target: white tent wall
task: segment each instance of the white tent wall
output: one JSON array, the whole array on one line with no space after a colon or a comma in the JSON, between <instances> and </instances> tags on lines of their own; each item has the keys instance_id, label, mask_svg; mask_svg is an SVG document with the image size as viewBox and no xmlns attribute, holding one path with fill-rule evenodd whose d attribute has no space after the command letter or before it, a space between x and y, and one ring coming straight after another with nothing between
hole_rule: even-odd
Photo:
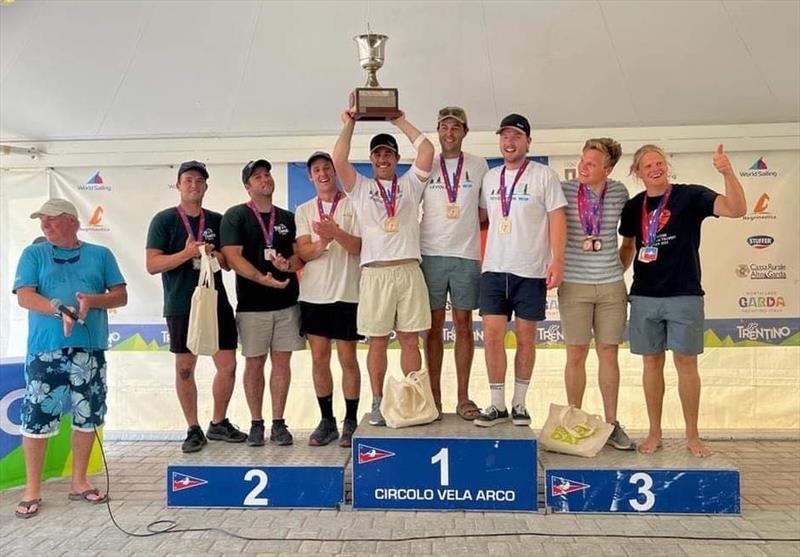
<instances>
[{"instance_id":1,"label":"white tent wall","mask_svg":"<svg viewBox=\"0 0 800 557\"><path fill-rule=\"evenodd\" d=\"M246 198L238 174L245 161L262 156L273 162L277 185L275 203L285 207L288 201L286 163L302 161L315 149L332 149L334 136L297 136L293 137L124 140L36 143L41 155L10 154L0 158L1 239L0 296L0 356L23 356L26 325L25 313L18 308L10 289L19 252L41 232L28 216L47 196L69 193L68 184L81 183L96 169L123 177L107 186L137 192L137 202L125 208L124 217L83 231L84 240L100 242L104 232L123 263L123 272L138 291L131 291L132 304L112 316L112 322L128 323L161 306L160 280L144 271L144 235L152 212L176 202L177 194L171 189L177 163L192 158L207 161L211 176L206 206L220 212ZM585 138L605 134L621 140L625 153L612 176L625 182L633 194L642 187L626 175L632 153L641 143L658 143L673 155L677 182L704 183L721 191L722 179L711 167L711 154L718 143L724 144L739 172L760 159L771 161L771 168L781 167L780 188L791 195L775 198L776 221L768 223L781 234L766 258L786 264L787 276L778 286L783 303L779 316L796 319L800 316L798 293L800 215L800 125L794 124L550 130L534 132L533 154L550 156L549 164L560 174L574 165ZM744 346L707 348L700 360L703 394L700 423L704 430L751 431L800 430L800 347L796 346ZM173 388L173 357L166 351L112 351L108 353L109 369L108 432L128 436L180 435L185 427ZM707 317L756 319L775 315L766 311L754 314L737 306L736 265L754 259L752 247L726 241L742 226L753 226L753 222L710 219L704 226L702 255ZM563 385L564 349L538 349L529 403L535 427L542 425L549 402L566 402ZM310 352L306 350L293 354L293 375L285 419L292 428L312 428L319 417L311 379ZM645 429L647 421L641 384L641 359L623 348L620 353L621 379L619 418L631 429ZM668 358L664 422L665 429L683 428L674 367ZM209 358L201 358L197 370L201 422L210 419L212 366ZM497 157L496 136L490 132L471 132L465 142L465 149L481 156ZM477 349L472 370L471 394L480 405L488 399L483 352ZM455 373L451 351L445 351L443 375L444 409L451 413L455 406ZM245 428L250 419L241 386L243 359L239 359L237 386L228 415ZM590 354L585 408L601 414L602 404L596 384L596 358ZM353 158L366 159L369 136L362 128L353 143ZM362 371L362 410L370 401L364 349L358 353ZM333 358L336 416L343 417L339 367ZM749 210L765 188L744 178ZM399 351L391 350L389 369L399 371ZM232 302L235 295L232 272L227 274L226 283ZM401 153L412 153L411 145L401 142ZM269 395L265 395L265 417L270 415ZM80 212L91 211L91 203Z\"/></svg>"}]
</instances>

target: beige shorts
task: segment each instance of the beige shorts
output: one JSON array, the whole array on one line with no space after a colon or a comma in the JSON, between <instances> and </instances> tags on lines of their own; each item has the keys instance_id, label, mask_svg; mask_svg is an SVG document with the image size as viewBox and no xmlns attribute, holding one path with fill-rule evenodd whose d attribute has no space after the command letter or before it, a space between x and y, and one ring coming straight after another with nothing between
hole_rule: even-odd
<instances>
[{"instance_id":1,"label":"beige shorts","mask_svg":"<svg viewBox=\"0 0 800 557\"><path fill-rule=\"evenodd\" d=\"M558 290L559 310L565 343L569 345L588 345L593 336L598 343L618 345L622 343L627 317L627 307L628 297L624 280L603 284L585 284L570 282L563 282Z\"/></svg>"},{"instance_id":2,"label":"beige shorts","mask_svg":"<svg viewBox=\"0 0 800 557\"><path fill-rule=\"evenodd\" d=\"M237 326L242 348L242 355L246 357L254 357L266 355L270 352L289 352L304 349L306 340L300 335L300 310L298 305L294 305L283 310L251 312L237 312L236 317Z\"/></svg>"},{"instance_id":3,"label":"beige shorts","mask_svg":"<svg viewBox=\"0 0 800 557\"><path fill-rule=\"evenodd\" d=\"M416 332L428 330L431 325L431 319L428 292L420 266L417 261L393 266L379 267L363 267L361 274L359 303L357 317L357 327L359 334L370 337L388 336L392 330L403 332Z\"/></svg>"}]
</instances>

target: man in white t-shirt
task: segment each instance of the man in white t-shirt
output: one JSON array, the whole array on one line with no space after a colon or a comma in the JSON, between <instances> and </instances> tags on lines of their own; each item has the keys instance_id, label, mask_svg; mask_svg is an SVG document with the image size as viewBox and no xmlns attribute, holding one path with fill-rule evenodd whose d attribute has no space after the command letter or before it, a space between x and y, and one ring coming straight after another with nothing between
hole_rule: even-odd
<instances>
[{"instance_id":1,"label":"man in white t-shirt","mask_svg":"<svg viewBox=\"0 0 800 557\"><path fill-rule=\"evenodd\" d=\"M497 132L504 164L489 171L484 177L481 198L481 218L488 218L489 224L480 285L480 306L484 335L484 346L492 403L474 422L476 426L489 427L510 420L505 399L506 353L504 342L507 324L513 314L516 339L514 396L512 400L511 419L515 425L528 426L531 420L526 407L525 400L534 365L537 322L545 318L546 291L560 284L563 274L566 233L565 199L558 176L551 168L526 159L531 143L529 121L519 114L509 114L501 122Z\"/></svg>"},{"instance_id":2,"label":"man in white t-shirt","mask_svg":"<svg viewBox=\"0 0 800 557\"><path fill-rule=\"evenodd\" d=\"M424 194L421 234L422 269L427 285L431 311L431 328L426 336L425 352L434 398L441 411L441 372L443 357L443 330L447 299L449 294L455 336L454 349L457 385L457 414L465 420L474 420L481 412L469 396L468 388L474 349L472 311L478 308L480 275L479 205L481 184L488 167L484 158L462 152L462 143L468 131L466 111L459 107L445 107L439 111L437 126L441 152L434 160L431 176Z\"/></svg>"},{"instance_id":3,"label":"man in white t-shirt","mask_svg":"<svg viewBox=\"0 0 800 557\"><path fill-rule=\"evenodd\" d=\"M317 151L310 156L307 162L309 175L318 195L297 207L295 214L297 233L297 253L306 263L299 286L299 301L301 313L301 332L308 340L312 357L312 377L322 419L309 438L309 446L324 446L340 437L333 411L333 383L330 365L332 343L335 339L339 362L342 369L342 388L344 392L346 411L339 446L349 447L356 427L360 388L360 372L356 354L357 341L364 338L357 333L356 319L358 298L359 262L361 243L359 227L351 202L338 188L332 158L328 153Z\"/></svg>"},{"instance_id":4,"label":"man in white t-shirt","mask_svg":"<svg viewBox=\"0 0 800 557\"><path fill-rule=\"evenodd\" d=\"M343 127L333 151L333 160L338 176L356 212L362 235L361 264L362 270L357 318L358 333L370 338L367 362L373 396L370 425L386 425L380 410L387 364L387 353L390 332L396 331L401 350L401 367L404 374L421 369L422 363L418 345L418 332L430 329L430 310L425 282L419 266L420 255L419 206L432 165L434 149L430 141L402 115L391 122L407 136L417 151L414 166L400 178L395 171L400 158L397 141L390 134L378 134L370 141L370 160L375 178L371 179L359 174L349 161L350 147L355 121L348 110L342 113Z\"/></svg>"}]
</instances>

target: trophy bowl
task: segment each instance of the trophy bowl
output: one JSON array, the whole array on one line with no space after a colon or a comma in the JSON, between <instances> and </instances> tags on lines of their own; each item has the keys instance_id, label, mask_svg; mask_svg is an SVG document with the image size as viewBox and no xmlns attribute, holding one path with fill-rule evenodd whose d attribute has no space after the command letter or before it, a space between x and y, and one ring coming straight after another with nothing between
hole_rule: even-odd
<instances>
[{"instance_id":1,"label":"trophy bowl","mask_svg":"<svg viewBox=\"0 0 800 557\"><path fill-rule=\"evenodd\" d=\"M350 104L355 120L373 120L378 121L396 119L401 113L398 107L398 92L396 88L383 88L379 85L376 74L378 69L383 66L385 58L385 46L388 36L374 33L359 34L352 39L357 43L360 66L366 71L367 77L364 87L356 88L350 95Z\"/></svg>"}]
</instances>

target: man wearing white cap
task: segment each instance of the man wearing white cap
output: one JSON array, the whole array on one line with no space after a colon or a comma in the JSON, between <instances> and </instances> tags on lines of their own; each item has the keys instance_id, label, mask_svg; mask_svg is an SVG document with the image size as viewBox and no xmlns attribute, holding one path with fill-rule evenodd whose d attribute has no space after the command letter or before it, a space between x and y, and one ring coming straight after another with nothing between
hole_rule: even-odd
<instances>
[{"instance_id":1,"label":"man wearing white cap","mask_svg":"<svg viewBox=\"0 0 800 557\"><path fill-rule=\"evenodd\" d=\"M434 149L430 141L402 115L391 122L411 141L417 152L413 167L401 176L397 177L396 168L400 158L397 142L393 136L383 133L374 136L370 143L370 157L374 178L370 179L357 173L349 158L351 141L355 123L351 113L345 110L342 114L343 127L333 151L333 159L337 174L358 215L362 236L361 263L362 271L357 319L358 332L370 338L367 362L373 396L370 425L386 425L380 410L387 365L387 352L391 331L396 331L401 350L401 367L404 375L421 369L422 363L418 343L418 333L430 329L430 312L426 286L420 266L420 231L418 218L419 206L426 183L431 171Z\"/></svg>"},{"instance_id":2,"label":"man wearing white cap","mask_svg":"<svg viewBox=\"0 0 800 557\"><path fill-rule=\"evenodd\" d=\"M425 352L434 398L440 410L442 405L441 376L443 357L443 331L447 301L449 296L455 335L454 350L457 387L456 413L465 420L474 420L480 412L476 404L469 398L468 388L474 349L472 312L478 308L480 273L479 203L482 180L488 169L485 159L463 152L462 143L468 132L467 115L461 107L449 106L438 111L437 129L441 151L434 161L431 177L423 197L423 216L421 222L421 240L422 268L428 289L432 323L425 340Z\"/></svg>"},{"instance_id":3,"label":"man wearing white cap","mask_svg":"<svg viewBox=\"0 0 800 557\"><path fill-rule=\"evenodd\" d=\"M41 477L48 438L58 435L64 401L72 398L72 436L73 470L68 499L90 503L103 503L108 497L92 486L86 475L96 428L103 425L106 411L106 369L105 352L108 336L108 309L124 306L128 301L125 281L111 251L105 247L80 241L77 236L79 224L77 211L71 203L62 199L51 199L30 217L39 220L46 241L26 247L20 256L13 288L21 307L29 310L26 368L26 393L22 402L21 423L26 470L26 483L22 498L15 511L17 518L30 518L38 513L41 500Z\"/></svg>"}]
</instances>

